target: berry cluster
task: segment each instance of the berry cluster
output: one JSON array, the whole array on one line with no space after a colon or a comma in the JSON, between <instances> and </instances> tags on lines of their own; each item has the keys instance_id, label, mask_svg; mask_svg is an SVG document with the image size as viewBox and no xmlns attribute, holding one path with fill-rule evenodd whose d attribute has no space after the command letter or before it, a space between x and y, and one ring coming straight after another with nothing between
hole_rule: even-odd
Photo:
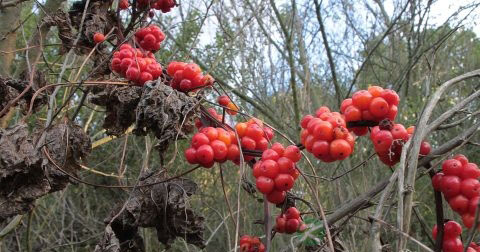
<instances>
[{"instance_id":1,"label":"berry cluster","mask_svg":"<svg viewBox=\"0 0 480 252\"><path fill-rule=\"evenodd\" d=\"M179 90L183 92L187 92L195 90L206 86L213 85L214 79L209 75L203 75L200 68L197 64L192 63L176 62L171 62L167 68L167 74L173 78L170 84L172 88Z\"/></svg>"},{"instance_id":2,"label":"berry cluster","mask_svg":"<svg viewBox=\"0 0 480 252\"><path fill-rule=\"evenodd\" d=\"M332 162L338 160L342 160L348 157L352 152L354 148L355 140L354 136L347 130L345 121L342 115L337 112L330 112L328 107L323 106L317 110L315 116L309 115L304 116L301 122L302 131L301 132L301 143L304 145L308 152L312 153L315 157L325 162Z\"/></svg>"},{"instance_id":3,"label":"berry cluster","mask_svg":"<svg viewBox=\"0 0 480 252\"><path fill-rule=\"evenodd\" d=\"M229 97L225 95L222 95L218 97L217 102L221 105L228 108L227 110L226 110L228 114L232 115L236 115L238 111L238 107L231 101Z\"/></svg>"},{"instance_id":4,"label":"berry cluster","mask_svg":"<svg viewBox=\"0 0 480 252\"><path fill-rule=\"evenodd\" d=\"M384 119L394 120L397 114L397 106L399 103L400 99L398 95L395 91L377 86L371 86L366 90L360 90L354 93L351 98L345 99L340 106L341 113L345 115L346 122L367 121L379 122ZM365 135L368 131L368 127L353 127L351 130L358 136Z\"/></svg>"},{"instance_id":5,"label":"berry cluster","mask_svg":"<svg viewBox=\"0 0 480 252\"><path fill-rule=\"evenodd\" d=\"M286 210L284 214L279 215L276 219L276 224L274 228L275 228L276 232L281 233L285 233L290 234L294 233L298 231L303 231L307 228L306 224L304 224L300 217L300 213L295 207L291 207Z\"/></svg>"},{"instance_id":6,"label":"berry cluster","mask_svg":"<svg viewBox=\"0 0 480 252\"><path fill-rule=\"evenodd\" d=\"M176 6L176 1L174 0L137 0L137 6L140 8L150 8L158 10L160 10L164 13L170 12L172 8ZM119 5L119 9L123 10L128 9L130 5L128 1L129 0L120 0Z\"/></svg>"},{"instance_id":7,"label":"berry cluster","mask_svg":"<svg viewBox=\"0 0 480 252\"><path fill-rule=\"evenodd\" d=\"M143 49L147 51L155 51L159 50L162 42L165 38L165 35L158 26L154 25L150 25L150 26L142 28L135 32L135 37L137 42L140 46Z\"/></svg>"},{"instance_id":8,"label":"berry cluster","mask_svg":"<svg viewBox=\"0 0 480 252\"><path fill-rule=\"evenodd\" d=\"M476 207L480 198L480 183L478 179L480 176L480 170L475 163L469 163L468 159L463 155L458 155L451 159L444 161L442 165L442 172L437 173L432 179L432 184L434 189L442 192L444 196L453 210L461 215L463 223L466 227L470 228L473 226Z\"/></svg>"},{"instance_id":9,"label":"berry cluster","mask_svg":"<svg viewBox=\"0 0 480 252\"><path fill-rule=\"evenodd\" d=\"M244 123L237 123L235 127L241 143L242 148L249 150L256 150L263 151L267 149L269 141L273 139L274 133L270 127L264 126L263 122L257 118L253 118L248 121ZM249 161L254 158L252 156L245 155L245 160Z\"/></svg>"},{"instance_id":10,"label":"berry cluster","mask_svg":"<svg viewBox=\"0 0 480 252\"><path fill-rule=\"evenodd\" d=\"M373 127L370 134L370 138L374 145L374 148L381 161L387 165L392 166L399 162L403 146L405 142L409 140L412 135L414 130L414 126L412 126L407 129L401 124L395 124L388 119L386 119L381 121L379 126ZM431 149L430 145L427 141L422 141L420 152L421 155L428 155Z\"/></svg>"},{"instance_id":11,"label":"berry cluster","mask_svg":"<svg viewBox=\"0 0 480 252\"><path fill-rule=\"evenodd\" d=\"M461 227L457 222L453 221L449 221L445 223L444 224L444 231L443 240L442 251L447 252L462 252L464 248L461 239L458 237L460 236L462 232L462 228ZM432 235L435 240L437 236L438 229L437 225L435 225L432 230Z\"/></svg>"},{"instance_id":12,"label":"berry cluster","mask_svg":"<svg viewBox=\"0 0 480 252\"><path fill-rule=\"evenodd\" d=\"M264 151L261 158L253 167L253 175L256 179L256 185L258 190L267 196L267 200L272 203L279 204L285 200L287 190L288 192L293 186L295 181L300 174L294 164L301 159L301 153L298 147L291 145L285 148L279 143L274 143L271 148Z\"/></svg>"},{"instance_id":13,"label":"berry cluster","mask_svg":"<svg viewBox=\"0 0 480 252\"><path fill-rule=\"evenodd\" d=\"M138 85L142 85L148 81L157 79L162 73L162 69L161 65L157 62L154 55L150 52L144 54L138 49L132 48L132 46L128 44L123 44L120 46L120 50L114 53L112 58L111 65L112 70L131 81Z\"/></svg>"},{"instance_id":14,"label":"berry cluster","mask_svg":"<svg viewBox=\"0 0 480 252\"><path fill-rule=\"evenodd\" d=\"M93 39L96 44L102 43L105 39L105 38L104 34L100 33L99 34L98 32L94 34Z\"/></svg>"},{"instance_id":15,"label":"berry cluster","mask_svg":"<svg viewBox=\"0 0 480 252\"><path fill-rule=\"evenodd\" d=\"M239 244L240 242L240 252L264 252L265 250L265 246L261 242L258 237L253 236L243 235L240 239Z\"/></svg>"},{"instance_id":16,"label":"berry cluster","mask_svg":"<svg viewBox=\"0 0 480 252\"><path fill-rule=\"evenodd\" d=\"M202 119L198 118L195 119L195 126L199 129L200 129L207 126L215 125L214 121L211 119L207 117L202 117ZM217 111L213 108L208 108L207 111L209 115L217 120L217 121L222 122L223 120L223 116L217 113ZM209 125L203 125L205 124L201 121L203 120Z\"/></svg>"},{"instance_id":17,"label":"berry cluster","mask_svg":"<svg viewBox=\"0 0 480 252\"><path fill-rule=\"evenodd\" d=\"M235 133L232 131L228 131L222 128L207 127L200 129L200 132L194 135L191 141L191 147L185 150L185 157L190 164L199 164L204 167L209 169L216 162L222 163L228 160L235 161L239 160L240 151L237 144Z\"/></svg>"}]
</instances>

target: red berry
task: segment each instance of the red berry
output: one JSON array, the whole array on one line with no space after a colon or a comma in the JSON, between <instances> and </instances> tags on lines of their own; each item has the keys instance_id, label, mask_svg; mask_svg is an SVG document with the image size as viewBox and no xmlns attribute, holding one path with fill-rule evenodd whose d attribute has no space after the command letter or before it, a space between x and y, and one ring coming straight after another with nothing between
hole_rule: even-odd
<instances>
[{"instance_id":1,"label":"red berry","mask_svg":"<svg viewBox=\"0 0 480 252\"><path fill-rule=\"evenodd\" d=\"M275 230L279 233L283 233L285 232L285 228L287 220L285 218L281 217L277 217L276 220Z\"/></svg>"},{"instance_id":2,"label":"red berry","mask_svg":"<svg viewBox=\"0 0 480 252\"><path fill-rule=\"evenodd\" d=\"M330 154L333 158L338 160L342 160L346 158L352 153L352 149L349 143L346 141L342 139L336 139L330 143Z\"/></svg>"},{"instance_id":3,"label":"red berry","mask_svg":"<svg viewBox=\"0 0 480 252\"><path fill-rule=\"evenodd\" d=\"M129 3L128 0L121 0L119 3L118 7L120 8L118 9L124 10L128 8L129 7Z\"/></svg>"},{"instance_id":4,"label":"red berry","mask_svg":"<svg viewBox=\"0 0 480 252\"><path fill-rule=\"evenodd\" d=\"M389 89L385 89L381 94L381 96L388 104L397 106L399 103L400 99L398 95L395 91Z\"/></svg>"},{"instance_id":5,"label":"red berry","mask_svg":"<svg viewBox=\"0 0 480 252\"><path fill-rule=\"evenodd\" d=\"M242 137L241 142L242 147L249 150L255 150L256 146L256 141L251 138L247 136L243 136L245 137Z\"/></svg>"},{"instance_id":6,"label":"red berry","mask_svg":"<svg viewBox=\"0 0 480 252\"><path fill-rule=\"evenodd\" d=\"M300 212L296 209L298 208L292 207L291 207L286 210L285 215L287 219L299 219L300 217Z\"/></svg>"},{"instance_id":7,"label":"red berry","mask_svg":"<svg viewBox=\"0 0 480 252\"><path fill-rule=\"evenodd\" d=\"M368 91L373 97L377 97L381 96L381 95L384 90L382 87L376 86L370 86L369 88L368 86Z\"/></svg>"},{"instance_id":8,"label":"red berry","mask_svg":"<svg viewBox=\"0 0 480 252\"><path fill-rule=\"evenodd\" d=\"M445 175L441 180L440 186L442 191L448 199L449 198L455 196L460 193L461 181L458 176L451 176Z\"/></svg>"},{"instance_id":9,"label":"red berry","mask_svg":"<svg viewBox=\"0 0 480 252\"><path fill-rule=\"evenodd\" d=\"M300 126L304 129L306 129L310 120L314 118L312 115L307 115L303 117L300 124L302 125Z\"/></svg>"},{"instance_id":10,"label":"red berry","mask_svg":"<svg viewBox=\"0 0 480 252\"><path fill-rule=\"evenodd\" d=\"M239 158L240 154L240 150L238 146L235 144L233 144L228 147L227 159L233 161Z\"/></svg>"},{"instance_id":11,"label":"red berry","mask_svg":"<svg viewBox=\"0 0 480 252\"><path fill-rule=\"evenodd\" d=\"M96 44L101 43L105 40L105 36L101 33L95 33L93 37L93 39Z\"/></svg>"},{"instance_id":12,"label":"red berry","mask_svg":"<svg viewBox=\"0 0 480 252\"><path fill-rule=\"evenodd\" d=\"M313 134L315 138L315 139L319 140L332 141L334 137L333 132L333 127L331 123L324 121L319 121L314 128L314 130Z\"/></svg>"},{"instance_id":13,"label":"red berry","mask_svg":"<svg viewBox=\"0 0 480 252\"><path fill-rule=\"evenodd\" d=\"M296 232L298 230L299 226L299 220L297 219L288 219L285 226L285 231L287 234L291 234Z\"/></svg>"},{"instance_id":14,"label":"red berry","mask_svg":"<svg viewBox=\"0 0 480 252\"><path fill-rule=\"evenodd\" d=\"M355 92L352 96L352 101L353 105L361 110L363 110L368 109L371 101L372 101L373 97L368 91L364 90L362 90Z\"/></svg>"},{"instance_id":15,"label":"red berry","mask_svg":"<svg viewBox=\"0 0 480 252\"><path fill-rule=\"evenodd\" d=\"M196 75L201 73L201 69L200 68L197 64L191 63L190 63L186 65L184 69L184 77L190 80L193 80L196 76Z\"/></svg>"},{"instance_id":16,"label":"red berry","mask_svg":"<svg viewBox=\"0 0 480 252\"><path fill-rule=\"evenodd\" d=\"M215 140L210 143L214 153L214 160L218 162L222 162L225 161L228 153L228 149L225 143L219 140Z\"/></svg>"},{"instance_id":17,"label":"red berry","mask_svg":"<svg viewBox=\"0 0 480 252\"><path fill-rule=\"evenodd\" d=\"M358 121L362 120L362 113L359 109L352 105L352 106L347 107L344 113L345 115L345 120L348 121Z\"/></svg>"},{"instance_id":18,"label":"red berry","mask_svg":"<svg viewBox=\"0 0 480 252\"><path fill-rule=\"evenodd\" d=\"M429 143L425 141L423 141L421 142L420 153L419 151L420 155L421 155L425 156L429 154L431 150L431 147Z\"/></svg>"},{"instance_id":19,"label":"red berry","mask_svg":"<svg viewBox=\"0 0 480 252\"><path fill-rule=\"evenodd\" d=\"M190 164L196 164L198 162L196 158L196 150L193 148L189 148L185 150L185 153L184 153L187 160Z\"/></svg>"},{"instance_id":20,"label":"red berry","mask_svg":"<svg viewBox=\"0 0 480 252\"><path fill-rule=\"evenodd\" d=\"M371 104L370 102L369 110L372 115L378 118L383 118L388 114L390 109L388 104L384 99L380 97L375 97L377 98L372 99Z\"/></svg>"},{"instance_id":21,"label":"red berry","mask_svg":"<svg viewBox=\"0 0 480 252\"><path fill-rule=\"evenodd\" d=\"M246 136L247 136L257 141L263 138L263 130L259 125L255 124L252 124L248 126L246 132Z\"/></svg>"},{"instance_id":22,"label":"red berry","mask_svg":"<svg viewBox=\"0 0 480 252\"><path fill-rule=\"evenodd\" d=\"M272 160L264 160L266 161L262 161L260 168L262 170L263 176L269 177L270 178L275 179L279 173L279 168L278 163Z\"/></svg>"},{"instance_id":23,"label":"red berry","mask_svg":"<svg viewBox=\"0 0 480 252\"><path fill-rule=\"evenodd\" d=\"M461 178L463 179L470 178L474 178L476 179L480 177L480 170L476 164L472 163L467 163L467 164L463 166L463 169L461 174Z\"/></svg>"},{"instance_id":24,"label":"red berry","mask_svg":"<svg viewBox=\"0 0 480 252\"><path fill-rule=\"evenodd\" d=\"M352 106L352 99L350 98L348 98L344 100L343 101L341 104L341 105L340 109L341 113L345 114L346 108L350 106L351 104Z\"/></svg>"},{"instance_id":25,"label":"red berry","mask_svg":"<svg viewBox=\"0 0 480 252\"><path fill-rule=\"evenodd\" d=\"M194 135L192 139L191 144L192 147L198 149L200 146L207 145L211 142L210 141L206 134L200 133L198 133Z\"/></svg>"},{"instance_id":26,"label":"red berry","mask_svg":"<svg viewBox=\"0 0 480 252\"><path fill-rule=\"evenodd\" d=\"M442 249L445 252L462 252L463 250L463 245L460 239L458 238L454 238L452 239L444 239Z\"/></svg>"},{"instance_id":27,"label":"red berry","mask_svg":"<svg viewBox=\"0 0 480 252\"><path fill-rule=\"evenodd\" d=\"M294 162L298 162L301 158L301 153L298 147L294 145L290 145L285 148L285 152L284 150L283 156L288 158L292 160Z\"/></svg>"},{"instance_id":28,"label":"red berry","mask_svg":"<svg viewBox=\"0 0 480 252\"><path fill-rule=\"evenodd\" d=\"M288 158L284 157L280 157L277 161L277 163L279 167L279 173L289 173L293 171L294 167L294 163Z\"/></svg>"},{"instance_id":29,"label":"red berry","mask_svg":"<svg viewBox=\"0 0 480 252\"><path fill-rule=\"evenodd\" d=\"M287 191L291 189L293 187L295 179L290 175L288 174L278 174L274 180L275 182L275 186L276 190L283 191Z\"/></svg>"},{"instance_id":30,"label":"red berry","mask_svg":"<svg viewBox=\"0 0 480 252\"><path fill-rule=\"evenodd\" d=\"M271 149L277 152L279 156L283 156L284 151L285 149L281 143L275 142L277 143L274 143L271 147Z\"/></svg>"},{"instance_id":31,"label":"red berry","mask_svg":"<svg viewBox=\"0 0 480 252\"><path fill-rule=\"evenodd\" d=\"M205 166L213 162L214 158L214 152L211 146L209 145L203 145L199 147L196 152L196 157L199 163Z\"/></svg>"},{"instance_id":32,"label":"red berry","mask_svg":"<svg viewBox=\"0 0 480 252\"><path fill-rule=\"evenodd\" d=\"M470 214L475 215L478 204L480 200L480 195L479 197L478 195L474 197L469 200L469 204L468 211Z\"/></svg>"},{"instance_id":33,"label":"red berry","mask_svg":"<svg viewBox=\"0 0 480 252\"><path fill-rule=\"evenodd\" d=\"M377 152L381 152L383 153L389 151L390 148L393 142L393 137L390 131L384 130L382 130L375 134L375 135L373 139L373 144L374 142L375 149Z\"/></svg>"},{"instance_id":34,"label":"red berry","mask_svg":"<svg viewBox=\"0 0 480 252\"><path fill-rule=\"evenodd\" d=\"M330 155L330 144L326 141L315 141L312 146L312 154L317 158L322 159L322 158Z\"/></svg>"},{"instance_id":35,"label":"red berry","mask_svg":"<svg viewBox=\"0 0 480 252\"><path fill-rule=\"evenodd\" d=\"M476 196L480 196L480 182L476 179L470 178L466 178L468 179L464 179L461 183L461 193L468 198L472 198Z\"/></svg>"},{"instance_id":36,"label":"red berry","mask_svg":"<svg viewBox=\"0 0 480 252\"><path fill-rule=\"evenodd\" d=\"M261 193L265 194L269 194L273 190L275 185L274 180L273 180L270 178L262 176L261 176L256 179L256 184L257 188Z\"/></svg>"},{"instance_id":37,"label":"red berry","mask_svg":"<svg viewBox=\"0 0 480 252\"><path fill-rule=\"evenodd\" d=\"M267 200L272 203L274 204L278 204L282 203L285 199L286 195L285 191L279 191L274 189L272 192L267 195Z\"/></svg>"},{"instance_id":38,"label":"red berry","mask_svg":"<svg viewBox=\"0 0 480 252\"><path fill-rule=\"evenodd\" d=\"M409 137L408 133L404 126L400 124L394 124L393 129L392 127L391 132L393 139L397 140L398 139L405 140L403 141L408 141Z\"/></svg>"},{"instance_id":39,"label":"red berry","mask_svg":"<svg viewBox=\"0 0 480 252\"><path fill-rule=\"evenodd\" d=\"M444 161L442 165L442 170L445 175L458 176L460 176L462 172L462 166L461 162L455 159L450 159L445 161Z\"/></svg>"},{"instance_id":40,"label":"red berry","mask_svg":"<svg viewBox=\"0 0 480 252\"><path fill-rule=\"evenodd\" d=\"M450 198L450 200L448 202L452 209L453 210L461 214L462 214L468 211L469 201L466 197L460 194Z\"/></svg>"},{"instance_id":41,"label":"red berry","mask_svg":"<svg viewBox=\"0 0 480 252\"><path fill-rule=\"evenodd\" d=\"M221 105L226 107L230 101L231 100L227 97L229 96L224 95L222 95L218 97L217 102Z\"/></svg>"},{"instance_id":42,"label":"red berry","mask_svg":"<svg viewBox=\"0 0 480 252\"><path fill-rule=\"evenodd\" d=\"M256 150L259 150L264 151L268 149L268 140L265 138L263 137L259 140L257 140L256 145Z\"/></svg>"},{"instance_id":43,"label":"red berry","mask_svg":"<svg viewBox=\"0 0 480 252\"><path fill-rule=\"evenodd\" d=\"M262 159L263 161L266 160L270 160L277 161L279 158L279 156L277 152L271 149L268 149L264 151L262 155Z\"/></svg>"},{"instance_id":44,"label":"red berry","mask_svg":"<svg viewBox=\"0 0 480 252\"><path fill-rule=\"evenodd\" d=\"M463 154L459 154L453 157L453 158L461 162L463 166L467 164L469 162L466 156L462 155Z\"/></svg>"},{"instance_id":45,"label":"red berry","mask_svg":"<svg viewBox=\"0 0 480 252\"><path fill-rule=\"evenodd\" d=\"M475 219L474 215L470 214L464 214L460 217L462 217L462 221L465 227L468 228L472 228L472 227L474 223L474 219Z\"/></svg>"}]
</instances>

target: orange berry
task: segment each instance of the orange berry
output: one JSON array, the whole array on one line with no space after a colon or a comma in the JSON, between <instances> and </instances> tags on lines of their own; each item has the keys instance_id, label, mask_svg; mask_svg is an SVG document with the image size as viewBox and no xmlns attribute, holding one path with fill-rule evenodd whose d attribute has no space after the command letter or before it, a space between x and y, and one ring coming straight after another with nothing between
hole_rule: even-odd
<instances>
[{"instance_id":1,"label":"orange berry","mask_svg":"<svg viewBox=\"0 0 480 252\"><path fill-rule=\"evenodd\" d=\"M352 147L350 145L346 140L340 139L336 139L330 143L330 153L333 158L338 160L342 160L346 158L350 155L352 151Z\"/></svg>"},{"instance_id":2,"label":"orange berry","mask_svg":"<svg viewBox=\"0 0 480 252\"><path fill-rule=\"evenodd\" d=\"M352 96L352 104L361 110L363 110L368 109L371 101L372 101L373 97L368 91L364 90L362 90L355 92Z\"/></svg>"},{"instance_id":3,"label":"orange berry","mask_svg":"<svg viewBox=\"0 0 480 252\"><path fill-rule=\"evenodd\" d=\"M378 97L381 96L382 93L384 89L382 87L376 86L371 86L368 88L368 92L374 97Z\"/></svg>"},{"instance_id":4,"label":"orange berry","mask_svg":"<svg viewBox=\"0 0 480 252\"><path fill-rule=\"evenodd\" d=\"M369 108L370 113L374 116L378 118L382 118L389 114L390 109L388 104L386 100L380 97L375 97L371 102Z\"/></svg>"},{"instance_id":5,"label":"orange berry","mask_svg":"<svg viewBox=\"0 0 480 252\"><path fill-rule=\"evenodd\" d=\"M240 138L244 136L245 136L247 129L248 126L247 123L238 123L235 127L238 135Z\"/></svg>"},{"instance_id":6,"label":"orange berry","mask_svg":"<svg viewBox=\"0 0 480 252\"><path fill-rule=\"evenodd\" d=\"M227 105L227 113L231 115L236 115L238 111L238 107L232 102L229 102Z\"/></svg>"}]
</instances>

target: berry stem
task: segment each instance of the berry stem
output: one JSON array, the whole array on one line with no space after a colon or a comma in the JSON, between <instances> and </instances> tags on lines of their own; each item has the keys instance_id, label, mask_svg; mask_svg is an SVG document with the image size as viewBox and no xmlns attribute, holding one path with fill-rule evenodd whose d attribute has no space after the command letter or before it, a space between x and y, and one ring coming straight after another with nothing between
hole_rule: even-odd
<instances>
[{"instance_id":1,"label":"berry stem","mask_svg":"<svg viewBox=\"0 0 480 252\"><path fill-rule=\"evenodd\" d=\"M442 196L440 191L435 191L434 189L436 218L438 232L437 230L437 236L435 242L435 251L438 252L442 251L443 240L444 232L444 218L442 202ZM429 163L424 166L428 170L430 178L434 178L435 172L431 167L430 163Z\"/></svg>"},{"instance_id":2,"label":"berry stem","mask_svg":"<svg viewBox=\"0 0 480 252\"><path fill-rule=\"evenodd\" d=\"M345 124L347 124L347 128L364 127L373 127L378 125L379 124L378 122L365 120L366 121L350 121Z\"/></svg>"}]
</instances>

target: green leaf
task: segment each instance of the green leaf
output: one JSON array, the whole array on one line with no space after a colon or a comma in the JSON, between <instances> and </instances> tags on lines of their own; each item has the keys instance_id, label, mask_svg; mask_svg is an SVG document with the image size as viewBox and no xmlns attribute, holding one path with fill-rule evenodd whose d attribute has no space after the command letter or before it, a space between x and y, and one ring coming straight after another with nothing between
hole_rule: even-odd
<instances>
[{"instance_id":1,"label":"green leaf","mask_svg":"<svg viewBox=\"0 0 480 252\"><path fill-rule=\"evenodd\" d=\"M306 218L305 217L304 222L307 226L306 230L302 232L297 232L298 236L297 237L300 241L300 242L306 246L311 246L320 245L325 236L325 229L323 225L323 222L317 219L313 218Z\"/></svg>"}]
</instances>

